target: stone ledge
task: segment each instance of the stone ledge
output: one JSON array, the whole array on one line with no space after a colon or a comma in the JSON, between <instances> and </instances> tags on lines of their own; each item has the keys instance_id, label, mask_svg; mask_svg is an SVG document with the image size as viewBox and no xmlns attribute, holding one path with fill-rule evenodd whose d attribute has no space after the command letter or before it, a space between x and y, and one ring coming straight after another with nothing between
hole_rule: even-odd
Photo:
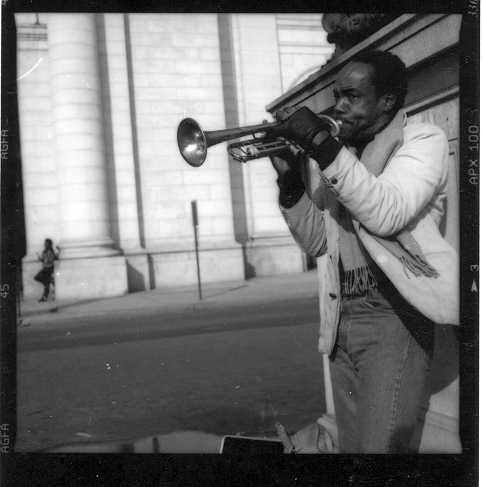
<instances>
[{"instance_id":1,"label":"stone ledge","mask_svg":"<svg viewBox=\"0 0 483 487\"><path fill-rule=\"evenodd\" d=\"M256 236L249 239L244 243L244 247L261 247L268 246L266 247L277 246L289 246L296 245L295 241L291 235L287 233L287 234L276 235L272 236Z\"/></svg>"},{"instance_id":2,"label":"stone ledge","mask_svg":"<svg viewBox=\"0 0 483 487\"><path fill-rule=\"evenodd\" d=\"M146 251L150 254L168 254L190 252L194 252L195 248L194 239L194 235L189 235L181 239L166 240L157 244L147 246ZM204 252L209 251L232 250L241 248L241 245L233 239L221 238L216 238L216 236L210 239L201 236L199 243L199 250Z\"/></svg>"}]
</instances>

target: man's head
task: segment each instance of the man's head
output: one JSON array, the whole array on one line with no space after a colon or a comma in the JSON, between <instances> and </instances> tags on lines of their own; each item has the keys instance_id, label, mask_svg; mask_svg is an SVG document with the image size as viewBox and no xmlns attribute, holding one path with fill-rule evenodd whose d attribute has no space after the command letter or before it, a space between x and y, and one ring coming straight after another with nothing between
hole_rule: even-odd
<instances>
[{"instance_id":1,"label":"man's head","mask_svg":"<svg viewBox=\"0 0 483 487\"><path fill-rule=\"evenodd\" d=\"M406 67L398 57L390 53L382 51L369 51L360 54L353 58L349 64L342 69L337 78L334 88L334 95L336 104L334 108L334 117L343 121L340 137L344 142L356 144L368 141L377 133L385 127L403 105L407 91L407 84Z\"/></svg>"},{"instance_id":2,"label":"man's head","mask_svg":"<svg viewBox=\"0 0 483 487\"><path fill-rule=\"evenodd\" d=\"M48 239L45 239L44 244L44 248L47 249L47 250L52 248L53 243L51 239L50 238L46 238Z\"/></svg>"}]
</instances>

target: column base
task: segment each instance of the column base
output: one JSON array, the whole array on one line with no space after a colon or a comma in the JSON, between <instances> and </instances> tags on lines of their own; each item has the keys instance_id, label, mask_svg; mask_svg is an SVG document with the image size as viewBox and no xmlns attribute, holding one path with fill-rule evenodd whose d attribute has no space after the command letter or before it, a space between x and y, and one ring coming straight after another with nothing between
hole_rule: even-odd
<instances>
[{"instance_id":1,"label":"column base","mask_svg":"<svg viewBox=\"0 0 483 487\"><path fill-rule=\"evenodd\" d=\"M128 292L135 292L148 290L153 287L151 281L152 281L147 251L144 249L124 250L127 266Z\"/></svg>"},{"instance_id":2,"label":"column base","mask_svg":"<svg viewBox=\"0 0 483 487\"><path fill-rule=\"evenodd\" d=\"M108 257L86 257L74 259L68 259L62 258L55 263L55 289L56 299L88 299L124 295L128 290L126 257L119 255ZM28 256L24 258L22 266L23 294L23 299L38 299L42 295L43 286L34 280L34 276L41 270L41 264L34 256Z\"/></svg>"},{"instance_id":3,"label":"column base","mask_svg":"<svg viewBox=\"0 0 483 487\"><path fill-rule=\"evenodd\" d=\"M128 290L126 259L124 256L115 256L111 257L87 257L76 259L64 259L60 261L56 267L55 277L56 295L56 299L60 300L67 299L86 299L124 295Z\"/></svg>"},{"instance_id":4,"label":"column base","mask_svg":"<svg viewBox=\"0 0 483 487\"><path fill-rule=\"evenodd\" d=\"M305 270L304 255L291 236L279 236L277 237L257 237L250 240L245 243L244 248L246 263L246 274L247 278L258 276L268 276L282 274L298 273Z\"/></svg>"},{"instance_id":5,"label":"column base","mask_svg":"<svg viewBox=\"0 0 483 487\"><path fill-rule=\"evenodd\" d=\"M194 249L177 248L158 250L149 250L149 256L153 277L153 287L158 288L197 284L198 280L197 275L196 258ZM233 242L228 242L225 244L219 243L201 248L199 252L201 283L207 283L238 280L245 280L242 249L240 245Z\"/></svg>"}]
</instances>

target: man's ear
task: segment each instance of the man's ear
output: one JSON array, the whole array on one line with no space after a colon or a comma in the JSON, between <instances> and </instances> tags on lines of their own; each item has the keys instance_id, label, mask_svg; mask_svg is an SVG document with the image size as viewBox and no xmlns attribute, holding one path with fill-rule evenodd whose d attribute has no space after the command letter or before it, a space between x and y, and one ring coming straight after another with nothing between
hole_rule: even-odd
<instances>
[{"instance_id":1,"label":"man's ear","mask_svg":"<svg viewBox=\"0 0 483 487\"><path fill-rule=\"evenodd\" d=\"M392 111L396 103L396 95L390 93L386 93L388 94L385 94L381 97L383 106L383 110L387 113Z\"/></svg>"}]
</instances>

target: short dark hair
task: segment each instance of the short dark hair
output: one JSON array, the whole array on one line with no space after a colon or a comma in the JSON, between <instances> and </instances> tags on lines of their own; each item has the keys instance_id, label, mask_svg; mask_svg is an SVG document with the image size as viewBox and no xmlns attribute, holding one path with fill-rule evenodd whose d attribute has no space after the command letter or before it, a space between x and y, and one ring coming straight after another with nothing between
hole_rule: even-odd
<instances>
[{"instance_id":1,"label":"short dark hair","mask_svg":"<svg viewBox=\"0 0 483 487\"><path fill-rule=\"evenodd\" d=\"M369 51L364 51L358 54L351 59L352 62L357 62L370 65L373 69L373 81L378 97L388 93L396 95L394 111L399 110L404 104L407 93L408 86L407 79L407 69L405 65L399 57L389 52L374 50Z\"/></svg>"}]
</instances>

